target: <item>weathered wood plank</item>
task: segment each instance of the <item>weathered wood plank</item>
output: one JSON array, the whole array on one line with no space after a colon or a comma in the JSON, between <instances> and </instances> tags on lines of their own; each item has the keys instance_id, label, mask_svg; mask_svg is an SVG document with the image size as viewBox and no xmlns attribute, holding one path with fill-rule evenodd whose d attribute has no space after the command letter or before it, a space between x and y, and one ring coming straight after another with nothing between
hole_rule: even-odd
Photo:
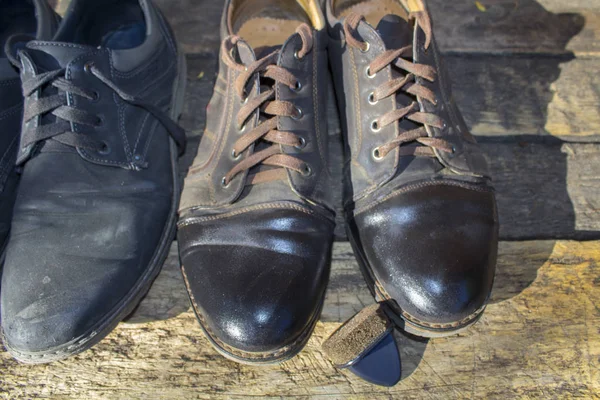
<instances>
[{"instance_id":1,"label":"weathered wood plank","mask_svg":"<svg viewBox=\"0 0 600 400\"><path fill-rule=\"evenodd\" d=\"M560 137L565 140L580 141L600 141L600 77L597 72L600 68L600 59L521 56L506 57L453 55L445 57L453 85L453 94L473 134L483 136L538 134Z\"/></svg>"},{"instance_id":2,"label":"weathered wood plank","mask_svg":"<svg viewBox=\"0 0 600 400\"><path fill-rule=\"evenodd\" d=\"M600 55L600 43L596 40L600 27L600 8L597 2L563 2L559 0L479 0L479 6L472 0L449 1L443 0L429 0L435 26L437 39L443 51L448 52L475 53L527 53L560 54L574 53L578 55ZM194 53L212 51L216 51L220 40L218 26L221 17L223 1L167 0L157 0L157 4L162 7L165 13L174 26L178 37L187 52Z\"/></svg>"},{"instance_id":3,"label":"weathered wood plank","mask_svg":"<svg viewBox=\"0 0 600 400\"><path fill-rule=\"evenodd\" d=\"M134 316L93 349L72 359L46 366L27 366L16 363L4 352L0 353L0 398L43 397L92 399L225 398L288 396L313 396L317 398L429 398L438 399L461 398L547 398L594 397L600 393L600 308L600 242L533 241L517 243L501 242L497 277L491 303L482 320L467 332L456 337L420 342L398 335L405 379L395 387L389 389L372 386L348 373L336 371L321 351L320 344L339 324L365 305L373 301L364 284L347 243L336 244L331 282L322 318L306 350L281 366L255 368L236 364L219 356L205 339L190 309L178 268L177 251L174 245L163 272Z\"/></svg>"},{"instance_id":4,"label":"weathered wood plank","mask_svg":"<svg viewBox=\"0 0 600 400\"><path fill-rule=\"evenodd\" d=\"M556 55L575 54L579 56L600 56L600 43L596 40L600 27L600 3L593 1L567 2L558 0L481 0L477 2L473 0L449 1L441 0L428 0L435 26L436 38L443 51L454 53L494 53L499 54L526 53Z\"/></svg>"},{"instance_id":5,"label":"weathered wood plank","mask_svg":"<svg viewBox=\"0 0 600 400\"><path fill-rule=\"evenodd\" d=\"M502 239L515 240L549 238L589 239L600 238L600 144L563 143L558 141L537 142L530 137L532 141L525 139L510 143L487 142L482 144L490 164L497 195L500 223L500 234Z\"/></svg>"},{"instance_id":6,"label":"weathered wood plank","mask_svg":"<svg viewBox=\"0 0 600 400\"><path fill-rule=\"evenodd\" d=\"M477 2L470 0L463 0L450 2L443 0L429 0L439 44L443 51L457 53L536 53L560 55L567 54L575 54L581 56L600 56L600 43L597 39L600 28L600 7L598 2L582 0L566 2L559 0L481 0ZM156 0L174 27L179 40L187 53L216 52L220 41L218 28L223 7L223 1L193 0ZM62 14L66 10L69 0L51 0L51 4Z\"/></svg>"}]
</instances>

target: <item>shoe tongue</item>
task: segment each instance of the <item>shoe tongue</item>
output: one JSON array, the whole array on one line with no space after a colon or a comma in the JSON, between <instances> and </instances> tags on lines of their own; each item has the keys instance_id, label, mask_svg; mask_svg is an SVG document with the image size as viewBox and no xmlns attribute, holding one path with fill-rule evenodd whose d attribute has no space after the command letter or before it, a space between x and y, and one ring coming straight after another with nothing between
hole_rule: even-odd
<instances>
[{"instance_id":1,"label":"shoe tongue","mask_svg":"<svg viewBox=\"0 0 600 400\"><path fill-rule=\"evenodd\" d=\"M396 15L392 14L388 14L381 19L376 29L385 44L385 45L388 50L393 49L398 49L412 44L412 39L413 29L407 21Z\"/></svg>"},{"instance_id":2,"label":"shoe tongue","mask_svg":"<svg viewBox=\"0 0 600 400\"><path fill-rule=\"evenodd\" d=\"M38 67L45 70L53 70L66 67L69 63L78 57L92 52L97 50L95 47L82 45L76 45L68 43L39 41L32 41L26 45L27 52Z\"/></svg>"},{"instance_id":3,"label":"shoe tongue","mask_svg":"<svg viewBox=\"0 0 600 400\"><path fill-rule=\"evenodd\" d=\"M258 59L256 55L255 56L254 50L247 42L242 39L237 42L237 53L239 57L239 61L243 64L247 66L251 64Z\"/></svg>"}]
</instances>

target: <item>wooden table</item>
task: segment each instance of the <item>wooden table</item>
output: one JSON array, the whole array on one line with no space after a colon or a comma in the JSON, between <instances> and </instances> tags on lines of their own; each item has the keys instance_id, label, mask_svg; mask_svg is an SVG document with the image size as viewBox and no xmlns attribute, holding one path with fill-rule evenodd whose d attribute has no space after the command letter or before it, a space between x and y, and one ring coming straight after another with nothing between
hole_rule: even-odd
<instances>
[{"instance_id":1,"label":"wooden table","mask_svg":"<svg viewBox=\"0 0 600 400\"><path fill-rule=\"evenodd\" d=\"M41 366L22 366L0 351L0 398L45 397L93 399L216 398L266 397L377 398L600 398L600 121L600 0L430 0L437 36L454 82L454 95L474 134L478 136L491 164L498 196L502 240L494 292L485 316L470 330L456 337L419 342L399 334L404 380L391 389L369 385L349 373L335 370L320 349L323 339L371 300L348 243L343 241L343 230L338 230L330 286L322 317L305 351L279 366L256 368L239 365L218 355L204 337L190 308L178 267L176 243L160 276L136 313L93 349L67 361ZM182 164L184 168L190 164L204 127L205 111L215 77L221 0L156 0L171 21L186 52L189 66L189 92L182 124L188 131L191 144ZM334 164L341 160L339 123L333 117L329 124ZM64 10L65 0L57 9Z\"/></svg>"}]
</instances>

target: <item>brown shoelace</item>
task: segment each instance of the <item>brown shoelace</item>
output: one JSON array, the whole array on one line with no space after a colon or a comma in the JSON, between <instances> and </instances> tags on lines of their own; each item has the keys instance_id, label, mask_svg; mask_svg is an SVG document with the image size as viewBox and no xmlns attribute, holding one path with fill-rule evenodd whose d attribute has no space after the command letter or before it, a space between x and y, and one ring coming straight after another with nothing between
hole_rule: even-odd
<instances>
[{"instance_id":1,"label":"brown shoelace","mask_svg":"<svg viewBox=\"0 0 600 400\"><path fill-rule=\"evenodd\" d=\"M421 112L417 102L413 101L410 105L389 112L372 122L371 128L375 132L386 126L399 121L404 118L423 125L419 128L402 132L395 138L389 142L373 150L373 157L380 159L396 148L400 148L400 156L409 155L435 157L434 149L447 152L453 152L453 146L443 139L429 137L425 125L443 129L445 125L444 121L436 114ZM417 83L415 77L420 77L431 82L435 81L437 73L435 69L428 65L415 63L401 57L413 57L413 46L407 46L396 50L387 50L375 58L369 65L366 71L368 76L373 76L389 65L408 72L406 75L389 81L376 88L369 96L369 102L374 104L380 100L395 95L400 91L416 96L433 104L437 104L436 96L430 89ZM368 51L370 47L369 43L358 39L354 36L360 22L365 20L364 16L353 13L345 18L344 29L347 43L352 47L357 48L364 52ZM427 13L421 12L410 13L410 18L414 18L426 34L425 50L429 48L432 36L431 21ZM425 146L402 147L403 144L415 141Z\"/></svg>"},{"instance_id":2,"label":"brown shoelace","mask_svg":"<svg viewBox=\"0 0 600 400\"><path fill-rule=\"evenodd\" d=\"M297 78L291 72L284 68L276 65L279 55L280 49L271 53L247 66L236 62L232 56L232 50L241 38L237 36L231 36L223 41L222 55L223 61L229 67L241 72L235 83L235 90L243 104L237 116L237 128L243 132L248 119L258 110L267 118L253 129L240 137L235 143L232 150L232 157L237 158L250 147L262 140L273 144L267 148L252 154L235 165L222 179L222 183L225 187L239 174L261 164L271 166L282 167L259 172L249 177L249 184L255 184L280 179L285 179L287 170L292 170L307 176L311 173L310 166L297 158L283 152L282 146L294 146L300 149L306 145L305 140L291 132L279 131L278 124L280 117L302 118L302 110L289 101L276 100L275 82L286 85L292 90L296 91L300 89L301 85ZM298 59L302 59L312 50L313 44L312 30L308 25L302 24L296 31L302 39L302 47L294 54ZM245 92L247 84L257 73L261 76L261 93L250 100ZM264 91L264 78L268 78L274 83L271 87Z\"/></svg>"}]
</instances>

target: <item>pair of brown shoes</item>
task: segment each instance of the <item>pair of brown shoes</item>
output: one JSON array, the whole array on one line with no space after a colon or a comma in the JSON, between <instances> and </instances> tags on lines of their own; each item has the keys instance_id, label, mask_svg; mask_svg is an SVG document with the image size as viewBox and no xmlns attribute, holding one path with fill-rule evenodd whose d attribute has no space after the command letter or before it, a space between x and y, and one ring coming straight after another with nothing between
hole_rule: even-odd
<instances>
[{"instance_id":1,"label":"pair of brown shoes","mask_svg":"<svg viewBox=\"0 0 600 400\"><path fill-rule=\"evenodd\" d=\"M327 0L325 14L317 0L228 0L223 13L218 77L207 112L207 124L197 156L186 179L180 207L179 242L183 273L192 303L204 332L222 355L245 363L269 363L287 360L303 348L320 316L328 280L334 227L333 187L342 190L329 173L326 95L329 59L335 85L346 147L343 184L345 216L348 234L370 289L396 326L424 337L449 335L474 323L482 313L492 288L496 259L498 230L494 195L484 157L467 128L453 100L433 35L432 22L422 0Z\"/></svg>"}]
</instances>

